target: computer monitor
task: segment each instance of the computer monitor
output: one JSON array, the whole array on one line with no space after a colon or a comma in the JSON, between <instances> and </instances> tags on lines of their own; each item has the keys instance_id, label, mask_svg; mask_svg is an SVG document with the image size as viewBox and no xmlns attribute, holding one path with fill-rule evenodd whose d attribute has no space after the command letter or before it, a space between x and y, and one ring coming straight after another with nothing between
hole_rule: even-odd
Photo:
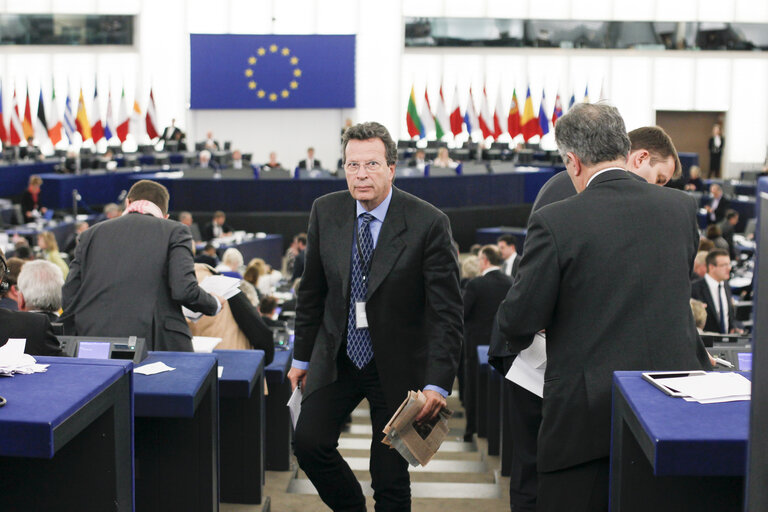
<instances>
[{"instance_id":1,"label":"computer monitor","mask_svg":"<svg viewBox=\"0 0 768 512\"><path fill-rule=\"evenodd\" d=\"M57 336L64 354L70 357L96 359L115 359L130 360L138 364L147 357L147 349L144 338L133 337L101 337L79 336Z\"/></svg>"}]
</instances>

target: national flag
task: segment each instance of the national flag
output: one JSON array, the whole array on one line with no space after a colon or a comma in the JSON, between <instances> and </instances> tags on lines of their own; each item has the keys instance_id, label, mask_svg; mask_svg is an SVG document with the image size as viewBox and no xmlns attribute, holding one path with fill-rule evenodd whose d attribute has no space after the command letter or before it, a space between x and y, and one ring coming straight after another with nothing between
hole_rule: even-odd
<instances>
[{"instance_id":1,"label":"national flag","mask_svg":"<svg viewBox=\"0 0 768 512\"><path fill-rule=\"evenodd\" d=\"M518 102L516 96L516 91L513 89L512 101L509 112L508 121L508 132L512 138L513 138L522 133L521 129L520 120L520 115Z\"/></svg>"},{"instance_id":2,"label":"national flag","mask_svg":"<svg viewBox=\"0 0 768 512\"><path fill-rule=\"evenodd\" d=\"M488 102L485 85L483 88L483 93L481 101L481 106L478 118L479 126L483 135L483 139L494 136L493 121Z\"/></svg>"},{"instance_id":3,"label":"national flag","mask_svg":"<svg viewBox=\"0 0 768 512\"><path fill-rule=\"evenodd\" d=\"M52 83L52 98L51 107L48 112L48 120L47 124L48 128L48 135L51 141L54 146L62 140L62 133L61 135L62 124L59 118L56 102L55 89L54 85Z\"/></svg>"},{"instance_id":4,"label":"national flag","mask_svg":"<svg viewBox=\"0 0 768 512\"><path fill-rule=\"evenodd\" d=\"M575 93L572 92L572 95L569 101L568 107L569 111L570 109L575 103Z\"/></svg>"},{"instance_id":5,"label":"national flag","mask_svg":"<svg viewBox=\"0 0 768 512\"><path fill-rule=\"evenodd\" d=\"M421 131L421 121L418 114L415 101L414 88L412 85L408 105L406 119L408 132L411 138L420 135Z\"/></svg>"},{"instance_id":6,"label":"national flag","mask_svg":"<svg viewBox=\"0 0 768 512\"><path fill-rule=\"evenodd\" d=\"M11 145L18 146L22 140L23 134L23 127L19 113L16 92L15 87L12 104L11 116L9 126L10 132L9 137Z\"/></svg>"},{"instance_id":7,"label":"national flag","mask_svg":"<svg viewBox=\"0 0 768 512\"><path fill-rule=\"evenodd\" d=\"M104 136L104 130L101 118L97 87L95 83L94 90L94 97L91 118L95 120L91 128L91 135L94 143L98 143Z\"/></svg>"},{"instance_id":8,"label":"national flag","mask_svg":"<svg viewBox=\"0 0 768 512\"><path fill-rule=\"evenodd\" d=\"M77 111L75 119L75 123L77 130L81 135L83 142L92 138L91 129L88 119L82 91L82 87L81 86L79 97Z\"/></svg>"},{"instance_id":9,"label":"national flag","mask_svg":"<svg viewBox=\"0 0 768 512\"><path fill-rule=\"evenodd\" d=\"M452 104L452 109L450 115L450 125L451 131L455 137L462 133L462 126L463 120L459 104L458 89L458 84L456 84Z\"/></svg>"},{"instance_id":10,"label":"national flag","mask_svg":"<svg viewBox=\"0 0 768 512\"><path fill-rule=\"evenodd\" d=\"M76 122L73 111L72 106L71 95L69 91L67 97L65 101L65 107L63 117L63 124L64 130L66 134L70 144L74 144L75 140L74 135L77 131Z\"/></svg>"},{"instance_id":11,"label":"national flag","mask_svg":"<svg viewBox=\"0 0 768 512\"><path fill-rule=\"evenodd\" d=\"M116 127L112 110L111 90L108 94L108 99L106 115L105 121L104 134L106 140L108 141L117 134Z\"/></svg>"},{"instance_id":12,"label":"national flag","mask_svg":"<svg viewBox=\"0 0 768 512\"><path fill-rule=\"evenodd\" d=\"M464 118L467 128L467 132L471 135L473 131L479 129L479 119L474 103L472 91L471 87L470 87L468 100Z\"/></svg>"},{"instance_id":13,"label":"national flag","mask_svg":"<svg viewBox=\"0 0 768 512\"><path fill-rule=\"evenodd\" d=\"M421 129L420 133L422 138L426 138L428 133L436 131L435 122L433 115L431 111L431 106L429 101L428 94L425 87L425 100L422 106L420 115L421 125Z\"/></svg>"},{"instance_id":14,"label":"national flag","mask_svg":"<svg viewBox=\"0 0 768 512\"><path fill-rule=\"evenodd\" d=\"M549 133L549 121L548 117L546 113L545 100L545 93L546 92L542 91L542 98L540 104L538 119L539 121L539 135L543 137L545 135Z\"/></svg>"},{"instance_id":15,"label":"national flag","mask_svg":"<svg viewBox=\"0 0 768 512\"><path fill-rule=\"evenodd\" d=\"M154 139L160 137L157 129L158 125L157 121L155 105L152 88L150 88L149 102L147 106L146 121L146 127L147 133L150 139Z\"/></svg>"},{"instance_id":16,"label":"national flag","mask_svg":"<svg viewBox=\"0 0 768 512\"><path fill-rule=\"evenodd\" d=\"M583 103L590 103L588 89L588 83L585 87L585 91L583 101Z\"/></svg>"},{"instance_id":17,"label":"national flag","mask_svg":"<svg viewBox=\"0 0 768 512\"><path fill-rule=\"evenodd\" d=\"M44 101L43 94L41 86L39 94L39 98L37 110L36 122L38 125L38 137L41 141L48 138L48 128L44 105Z\"/></svg>"},{"instance_id":18,"label":"national flag","mask_svg":"<svg viewBox=\"0 0 768 512\"><path fill-rule=\"evenodd\" d=\"M0 142L4 144L8 141L8 136L6 131L5 122L3 117L2 104L3 104L2 99L2 87L0 83Z\"/></svg>"},{"instance_id":19,"label":"national flag","mask_svg":"<svg viewBox=\"0 0 768 512\"><path fill-rule=\"evenodd\" d=\"M128 114L124 90L124 86L121 93L121 97L118 115L118 123L116 129L116 133L118 138L121 142L125 142L129 129L129 124L130 120Z\"/></svg>"},{"instance_id":20,"label":"national flag","mask_svg":"<svg viewBox=\"0 0 768 512\"><path fill-rule=\"evenodd\" d=\"M493 115L494 131L494 138L496 139L504 133L504 127L507 123L508 114L508 110L504 108L502 100L501 89L500 87L497 92L497 98L495 110Z\"/></svg>"},{"instance_id":21,"label":"national flag","mask_svg":"<svg viewBox=\"0 0 768 512\"><path fill-rule=\"evenodd\" d=\"M555 102L554 109L552 117L552 126L554 127L557 121L563 114L560 96L559 97L559 92L556 96L556 100Z\"/></svg>"},{"instance_id":22,"label":"national flag","mask_svg":"<svg viewBox=\"0 0 768 512\"><path fill-rule=\"evenodd\" d=\"M606 99L607 99L605 91L605 87L604 80L601 81L601 86L600 93L598 99L598 101L602 101Z\"/></svg>"},{"instance_id":23,"label":"national flag","mask_svg":"<svg viewBox=\"0 0 768 512\"><path fill-rule=\"evenodd\" d=\"M534 116L533 107L530 91L530 87L528 87L525 101L523 114L521 120L521 129L524 139L526 142L535 136L539 134L539 129L540 129L537 117Z\"/></svg>"},{"instance_id":24,"label":"national flag","mask_svg":"<svg viewBox=\"0 0 768 512\"><path fill-rule=\"evenodd\" d=\"M439 96L435 114L436 138L440 139L447 134L450 128L450 121L447 112L441 83L439 91Z\"/></svg>"},{"instance_id":25,"label":"national flag","mask_svg":"<svg viewBox=\"0 0 768 512\"><path fill-rule=\"evenodd\" d=\"M135 93L133 107L129 120L129 124L130 128L129 131L133 134L135 139L139 140L140 136L143 136L146 132L141 122L142 117L142 113L138 103L137 99L139 95L137 90Z\"/></svg>"},{"instance_id":26,"label":"national flag","mask_svg":"<svg viewBox=\"0 0 768 512\"><path fill-rule=\"evenodd\" d=\"M30 102L28 84L26 90L25 110L24 117L22 123L24 138L27 139L34 136L34 130L32 122L32 118Z\"/></svg>"}]
</instances>

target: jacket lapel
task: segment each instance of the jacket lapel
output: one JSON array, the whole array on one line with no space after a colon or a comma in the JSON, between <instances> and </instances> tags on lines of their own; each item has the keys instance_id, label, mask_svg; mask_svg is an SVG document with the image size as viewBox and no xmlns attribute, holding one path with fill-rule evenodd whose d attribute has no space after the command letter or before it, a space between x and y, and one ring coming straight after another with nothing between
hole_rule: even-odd
<instances>
[{"instance_id":1,"label":"jacket lapel","mask_svg":"<svg viewBox=\"0 0 768 512\"><path fill-rule=\"evenodd\" d=\"M401 198L401 193L393 186L393 196L378 238L372 261L367 293L368 300L390 272L405 247L405 242L398 236L407 229L404 208Z\"/></svg>"},{"instance_id":2,"label":"jacket lapel","mask_svg":"<svg viewBox=\"0 0 768 512\"><path fill-rule=\"evenodd\" d=\"M348 195L341 210L334 218L333 231L328 239L332 245L330 249L332 252L332 261L336 262L342 281L342 288L344 296L344 304L348 303L349 299L349 285L351 261L351 253L353 241L353 237L356 215L356 202Z\"/></svg>"}]
</instances>

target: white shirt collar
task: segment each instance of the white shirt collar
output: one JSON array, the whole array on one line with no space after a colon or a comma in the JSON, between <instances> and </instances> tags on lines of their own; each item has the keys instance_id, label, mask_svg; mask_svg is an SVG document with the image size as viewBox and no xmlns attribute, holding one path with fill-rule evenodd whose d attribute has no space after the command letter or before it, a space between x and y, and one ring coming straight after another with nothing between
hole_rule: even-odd
<instances>
[{"instance_id":1,"label":"white shirt collar","mask_svg":"<svg viewBox=\"0 0 768 512\"><path fill-rule=\"evenodd\" d=\"M489 273L495 270L500 270L500 267L498 266L491 266L489 267L483 271L481 275L484 276Z\"/></svg>"},{"instance_id":2,"label":"white shirt collar","mask_svg":"<svg viewBox=\"0 0 768 512\"><path fill-rule=\"evenodd\" d=\"M594 179L601 174L608 171L613 170L621 170L625 171L627 170L619 167L611 167L609 168L603 169L597 172L591 176L587 183L585 188L587 188Z\"/></svg>"}]
</instances>

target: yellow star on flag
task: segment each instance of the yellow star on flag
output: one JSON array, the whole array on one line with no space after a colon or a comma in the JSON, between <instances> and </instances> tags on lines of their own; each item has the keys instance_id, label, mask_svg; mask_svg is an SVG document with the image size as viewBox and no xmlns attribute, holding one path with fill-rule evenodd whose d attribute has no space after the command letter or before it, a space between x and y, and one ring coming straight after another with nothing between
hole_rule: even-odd
<instances>
[{"instance_id":1,"label":"yellow star on flag","mask_svg":"<svg viewBox=\"0 0 768 512\"><path fill-rule=\"evenodd\" d=\"M293 71L293 75L296 77L300 77L301 75L301 71L300 69L296 69Z\"/></svg>"},{"instance_id":2,"label":"yellow star on flag","mask_svg":"<svg viewBox=\"0 0 768 512\"><path fill-rule=\"evenodd\" d=\"M277 100L277 94L275 93L270 93L269 98L269 100L274 102L275 101Z\"/></svg>"},{"instance_id":3,"label":"yellow star on flag","mask_svg":"<svg viewBox=\"0 0 768 512\"><path fill-rule=\"evenodd\" d=\"M271 53L276 53L278 49L278 46L274 44L270 45L269 49Z\"/></svg>"},{"instance_id":4,"label":"yellow star on flag","mask_svg":"<svg viewBox=\"0 0 768 512\"><path fill-rule=\"evenodd\" d=\"M249 81L249 83L248 85L250 89L255 89L257 84L256 83L255 81Z\"/></svg>"},{"instance_id":5,"label":"yellow star on flag","mask_svg":"<svg viewBox=\"0 0 768 512\"><path fill-rule=\"evenodd\" d=\"M289 95L289 91L284 89L283 91L282 89L281 95L283 98L287 98Z\"/></svg>"},{"instance_id":6,"label":"yellow star on flag","mask_svg":"<svg viewBox=\"0 0 768 512\"><path fill-rule=\"evenodd\" d=\"M251 69L246 69L245 71L245 75L246 77L250 77L253 76L253 70Z\"/></svg>"},{"instance_id":7,"label":"yellow star on flag","mask_svg":"<svg viewBox=\"0 0 768 512\"><path fill-rule=\"evenodd\" d=\"M290 54L290 50L286 47L284 48L283 48L281 52L283 56L288 56Z\"/></svg>"},{"instance_id":8,"label":"yellow star on flag","mask_svg":"<svg viewBox=\"0 0 768 512\"><path fill-rule=\"evenodd\" d=\"M260 56L262 56L266 54L266 52L265 48L261 47L257 50L257 54Z\"/></svg>"},{"instance_id":9,"label":"yellow star on flag","mask_svg":"<svg viewBox=\"0 0 768 512\"><path fill-rule=\"evenodd\" d=\"M256 57L252 56L250 58L249 56L248 63L251 65L255 64L257 61Z\"/></svg>"},{"instance_id":10,"label":"yellow star on flag","mask_svg":"<svg viewBox=\"0 0 768 512\"><path fill-rule=\"evenodd\" d=\"M298 82L294 80L290 82L290 86L292 89L296 89L298 86Z\"/></svg>"},{"instance_id":11,"label":"yellow star on flag","mask_svg":"<svg viewBox=\"0 0 768 512\"><path fill-rule=\"evenodd\" d=\"M294 65L298 64L299 58L295 56L292 56L290 60L290 64Z\"/></svg>"},{"instance_id":12,"label":"yellow star on flag","mask_svg":"<svg viewBox=\"0 0 768 512\"><path fill-rule=\"evenodd\" d=\"M264 90L260 90L257 92L257 96L260 98L264 98L266 94Z\"/></svg>"}]
</instances>

